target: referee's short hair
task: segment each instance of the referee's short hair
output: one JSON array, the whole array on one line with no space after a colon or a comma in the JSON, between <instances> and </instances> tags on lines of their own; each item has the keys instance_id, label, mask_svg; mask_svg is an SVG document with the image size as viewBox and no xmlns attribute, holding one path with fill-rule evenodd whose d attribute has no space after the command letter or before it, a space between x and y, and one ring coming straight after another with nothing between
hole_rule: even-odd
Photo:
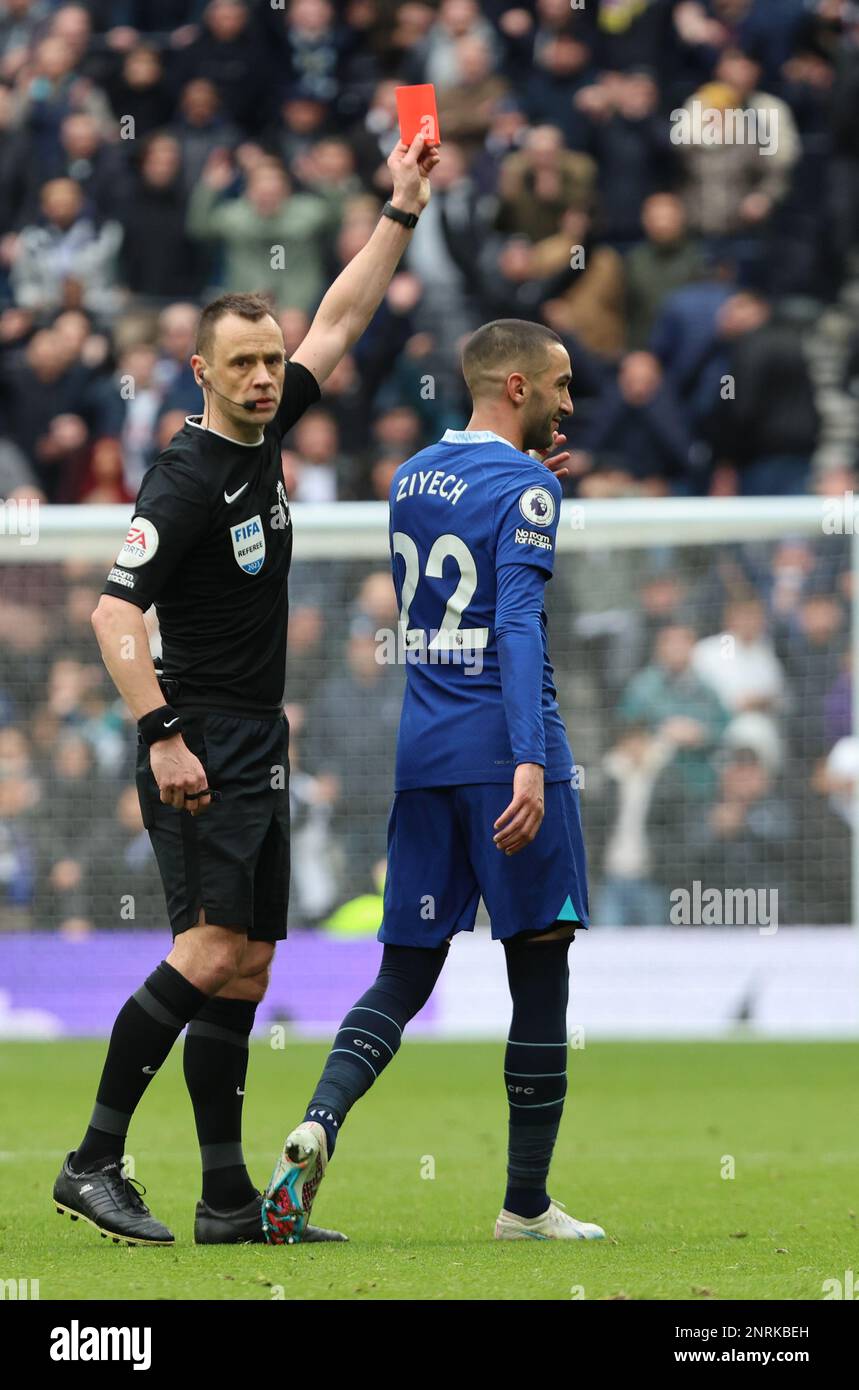
<instances>
[{"instance_id":1,"label":"referee's short hair","mask_svg":"<svg viewBox=\"0 0 859 1390\"><path fill-rule=\"evenodd\" d=\"M265 317L275 317L271 306L262 295L251 293L226 293L211 302L202 310L197 329L195 350L197 354L209 360L212 351L216 324L223 317L231 313L255 323Z\"/></svg>"},{"instance_id":2,"label":"referee's short hair","mask_svg":"<svg viewBox=\"0 0 859 1390\"><path fill-rule=\"evenodd\" d=\"M549 345L556 343L563 345L561 338L546 325L518 319L498 319L482 326L469 337L462 352L462 372L473 400L497 394L511 372L517 371L526 376L537 375L546 367Z\"/></svg>"}]
</instances>

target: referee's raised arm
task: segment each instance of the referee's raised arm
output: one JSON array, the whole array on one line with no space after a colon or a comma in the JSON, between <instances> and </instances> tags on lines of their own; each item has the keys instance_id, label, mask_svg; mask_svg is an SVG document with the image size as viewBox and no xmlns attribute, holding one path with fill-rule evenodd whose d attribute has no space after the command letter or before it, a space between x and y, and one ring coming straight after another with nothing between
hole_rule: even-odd
<instances>
[{"instance_id":1,"label":"referee's raised arm","mask_svg":"<svg viewBox=\"0 0 859 1390\"><path fill-rule=\"evenodd\" d=\"M393 192L383 211L384 215L366 244L345 267L324 296L306 336L289 359L306 367L321 385L364 332L385 294L420 214L430 198L429 175L441 157L434 148L424 148L424 136L418 133L409 148L401 140L386 161L393 177Z\"/></svg>"}]
</instances>

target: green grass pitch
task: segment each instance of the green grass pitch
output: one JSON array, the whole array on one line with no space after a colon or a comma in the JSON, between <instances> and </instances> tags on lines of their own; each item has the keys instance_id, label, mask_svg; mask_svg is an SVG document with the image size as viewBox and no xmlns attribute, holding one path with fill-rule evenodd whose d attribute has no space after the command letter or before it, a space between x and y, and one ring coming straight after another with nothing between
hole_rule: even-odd
<instances>
[{"instance_id":1,"label":"green grass pitch","mask_svg":"<svg viewBox=\"0 0 859 1390\"><path fill-rule=\"evenodd\" d=\"M493 1224L503 1195L506 1113L501 1072L503 1045L407 1042L398 1058L350 1117L314 1210L314 1220L349 1232L351 1244L325 1247L195 1247L192 1242L193 1209L198 1195L198 1154L178 1046L149 1090L133 1124L128 1147L154 1213L176 1232L175 1250L111 1246L87 1226L57 1215L49 1194L63 1153L77 1141L91 1104L105 1044L97 1042L11 1043L0 1046L3 1108L0 1136L0 1279L39 1279L41 1299L543 1299L821 1299L823 1281L859 1269L859 1126L856 1103L856 1046L848 1043L592 1043L571 1055L570 1091L549 1189L578 1218L598 1221L608 1231L605 1243L494 1243ZM284 1050L252 1045L245 1111L245 1151L254 1180L266 1182L287 1128L299 1120L326 1051L322 1045L288 1041Z\"/></svg>"}]
</instances>

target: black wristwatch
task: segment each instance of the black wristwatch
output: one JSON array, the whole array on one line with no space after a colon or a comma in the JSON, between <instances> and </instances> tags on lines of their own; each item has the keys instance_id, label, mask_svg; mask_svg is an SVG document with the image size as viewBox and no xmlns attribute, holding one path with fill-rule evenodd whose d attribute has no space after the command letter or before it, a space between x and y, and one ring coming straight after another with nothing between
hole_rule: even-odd
<instances>
[{"instance_id":1,"label":"black wristwatch","mask_svg":"<svg viewBox=\"0 0 859 1390\"><path fill-rule=\"evenodd\" d=\"M392 202L388 200L383 207L382 214L401 224L410 229L415 227L419 219L419 214L408 213L393 206Z\"/></svg>"}]
</instances>

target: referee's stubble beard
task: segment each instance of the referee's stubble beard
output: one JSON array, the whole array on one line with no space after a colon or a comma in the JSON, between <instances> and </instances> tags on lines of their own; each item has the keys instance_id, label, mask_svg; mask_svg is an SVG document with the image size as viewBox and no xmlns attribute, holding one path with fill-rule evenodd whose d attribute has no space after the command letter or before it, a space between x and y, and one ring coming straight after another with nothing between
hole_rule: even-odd
<instances>
[{"instance_id":1,"label":"referee's stubble beard","mask_svg":"<svg viewBox=\"0 0 859 1390\"><path fill-rule=\"evenodd\" d=\"M196 353L190 358L190 364L204 395L203 425L243 443L255 443L265 425L274 418L282 398L285 367L285 352L282 331L273 316L253 321L228 312L214 324L212 348L208 359ZM253 399L257 404L253 411L246 410L242 402Z\"/></svg>"}]
</instances>

